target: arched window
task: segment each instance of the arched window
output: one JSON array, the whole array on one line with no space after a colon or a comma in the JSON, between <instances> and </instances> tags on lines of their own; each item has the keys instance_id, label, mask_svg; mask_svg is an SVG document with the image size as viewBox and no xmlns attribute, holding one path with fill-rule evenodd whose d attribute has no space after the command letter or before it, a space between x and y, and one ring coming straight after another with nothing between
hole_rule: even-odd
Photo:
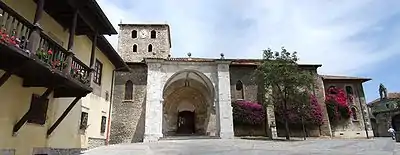
<instances>
[{"instance_id":1,"label":"arched window","mask_svg":"<svg viewBox=\"0 0 400 155\"><path fill-rule=\"evenodd\" d=\"M156 32L157 31L153 30L151 32L151 38L154 39L156 38Z\"/></svg>"},{"instance_id":2,"label":"arched window","mask_svg":"<svg viewBox=\"0 0 400 155\"><path fill-rule=\"evenodd\" d=\"M352 95L353 93L353 88L350 86L346 86L345 88L347 95Z\"/></svg>"},{"instance_id":3,"label":"arched window","mask_svg":"<svg viewBox=\"0 0 400 155\"><path fill-rule=\"evenodd\" d=\"M124 99L127 100L132 100L133 98L133 82L130 80L128 80L125 85L125 95Z\"/></svg>"},{"instance_id":4,"label":"arched window","mask_svg":"<svg viewBox=\"0 0 400 155\"><path fill-rule=\"evenodd\" d=\"M148 46L148 52L152 52L153 51L153 47L150 43Z\"/></svg>"},{"instance_id":5,"label":"arched window","mask_svg":"<svg viewBox=\"0 0 400 155\"><path fill-rule=\"evenodd\" d=\"M137 38L137 31L135 30L133 30L131 34L132 36L132 38Z\"/></svg>"},{"instance_id":6,"label":"arched window","mask_svg":"<svg viewBox=\"0 0 400 155\"><path fill-rule=\"evenodd\" d=\"M328 89L328 93L331 94L337 94L336 90L335 92L336 87L334 86L330 86Z\"/></svg>"},{"instance_id":7,"label":"arched window","mask_svg":"<svg viewBox=\"0 0 400 155\"><path fill-rule=\"evenodd\" d=\"M352 114L352 118L353 120L357 120L358 119L357 116L357 109L354 107L352 107L351 110Z\"/></svg>"},{"instance_id":8,"label":"arched window","mask_svg":"<svg viewBox=\"0 0 400 155\"><path fill-rule=\"evenodd\" d=\"M239 80L236 82L235 89L236 90L235 93L236 99L244 99L244 93L243 84L241 80Z\"/></svg>"},{"instance_id":9,"label":"arched window","mask_svg":"<svg viewBox=\"0 0 400 155\"><path fill-rule=\"evenodd\" d=\"M133 52L137 52L137 45L135 43L133 46Z\"/></svg>"}]
</instances>

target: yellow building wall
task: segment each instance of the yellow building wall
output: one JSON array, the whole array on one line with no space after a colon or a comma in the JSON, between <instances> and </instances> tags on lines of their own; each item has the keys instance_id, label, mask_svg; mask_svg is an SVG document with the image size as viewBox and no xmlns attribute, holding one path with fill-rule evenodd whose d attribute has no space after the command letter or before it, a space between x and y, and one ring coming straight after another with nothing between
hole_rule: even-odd
<instances>
[{"instance_id":1,"label":"yellow building wall","mask_svg":"<svg viewBox=\"0 0 400 155\"><path fill-rule=\"evenodd\" d=\"M86 148L89 147L88 140L89 137L92 138L106 139L106 136L108 128L108 124L106 124L106 131L103 135L101 132L101 120L102 116L107 117L107 123L108 121L109 111L110 111L109 107L111 102L110 99L111 95L112 77L113 79L112 73L115 68L105 55L98 49L96 49L96 57L103 65L101 85L96 84L91 79L91 84L93 88L96 93L89 94L83 99L82 106L84 111L88 112L88 123L89 125L84 135L81 135L81 140L82 148ZM106 101L106 92L109 92L108 101Z\"/></svg>"},{"instance_id":2,"label":"yellow building wall","mask_svg":"<svg viewBox=\"0 0 400 155\"><path fill-rule=\"evenodd\" d=\"M75 148L83 147L87 147L87 137L105 138L108 128L104 135L100 134L101 116L106 116L108 120L109 107L110 101L105 101L105 92L109 91L109 97L111 96L112 74L114 67L104 54L98 48L96 51L96 58L100 60L103 64L103 68L101 86L96 86L100 92L98 95L93 94L89 94L84 98L80 100L63 121L47 140L46 135L47 130L51 125L65 110L74 98L51 99L49 103L48 118L47 122L44 126L30 125L24 125L20 131L18 137L12 137L11 134L13 125L26 111L30 104L30 100L32 92L44 93L45 89L22 88L21 83L23 79L14 76L3 85L0 89L0 122L7 125L0 125L0 148L13 148L17 149L17 154L25 155L29 153L33 147ZM45 34L56 40L61 40L60 44L66 49L69 35L67 29L65 29L53 19L44 11L42 17L39 22ZM1 0L6 4L29 21L33 23L36 7L36 3L32 0ZM73 51L77 57L89 67L92 42L87 36L75 36L75 39ZM82 136L79 132L80 114L86 108L89 112L89 117L88 124L90 124L85 135ZM93 83L91 85L98 85Z\"/></svg>"},{"instance_id":3,"label":"yellow building wall","mask_svg":"<svg viewBox=\"0 0 400 155\"><path fill-rule=\"evenodd\" d=\"M31 97L33 93L40 95L44 93L47 90L44 88L22 88L22 79L16 76L12 76L0 89L0 149L16 149L16 155L29 155L34 147L45 147L47 144L46 133L48 128L51 126L52 122L48 120L46 122L43 126L41 125L25 123L14 137L12 134L13 126L17 123L28 110L30 106L31 101ZM48 117L52 117L54 101L51 94L49 98L49 104L47 115ZM5 72L0 69L0 76Z\"/></svg>"},{"instance_id":4,"label":"yellow building wall","mask_svg":"<svg viewBox=\"0 0 400 155\"><path fill-rule=\"evenodd\" d=\"M69 36L69 32L68 29L65 29L59 24L49 15L44 11L42 17L39 23L42 28L44 33L48 35L52 39L61 41L60 45L67 49L68 40ZM15 11L32 23L33 21L36 9L36 3L32 0L1 0ZM87 36L75 36L73 51L76 57L89 66L91 49L91 42Z\"/></svg>"}]
</instances>

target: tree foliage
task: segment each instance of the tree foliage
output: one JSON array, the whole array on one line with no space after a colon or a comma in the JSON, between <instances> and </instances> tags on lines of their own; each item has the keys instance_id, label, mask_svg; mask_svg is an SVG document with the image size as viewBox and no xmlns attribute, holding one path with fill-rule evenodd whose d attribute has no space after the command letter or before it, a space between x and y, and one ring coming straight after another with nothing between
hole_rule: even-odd
<instances>
[{"instance_id":1,"label":"tree foliage","mask_svg":"<svg viewBox=\"0 0 400 155\"><path fill-rule=\"evenodd\" d=\"M263 78L264 87L266 90L266 92L270 92L271 89L273 93L267 93L269 95L266 104L272 104L277 107L282 107L282 111L283 117L285 123L286 133L289 133L289 129L288 125L291 117L290 110L295 110L299 112L306 112L304 111L298 111L292 107L303 107L303 105L308 105L310 101L309 91L313 85L314 80L312 75L307 71L299 67L298 62L297 52L290 53L283 46L281 52L274 52L270 49L264 50L263 53L263 62L258 69ZM289 140L289 134L285 137Z\"/></svg>"},{"instance_id":2,"label":"tree foliage","mask_svg":"<svg viewBox=\"0 0 400 155\"><path fill-rule=\"evenodd\" d=\"M318 102L316 97L314 95L310 95L309 104L289 104L287 107L288 118L289 124L294 124L298 125L302 123L304 123L310 125L322 125L323 121L323 114L321 106ZM276 119L277 122L284 123L284 110L285 112L283 105L277 104L275 107L275 113L278 117ZM304 120L304 122L302 122L302 116Z\"/></svg>"}]
</instances>

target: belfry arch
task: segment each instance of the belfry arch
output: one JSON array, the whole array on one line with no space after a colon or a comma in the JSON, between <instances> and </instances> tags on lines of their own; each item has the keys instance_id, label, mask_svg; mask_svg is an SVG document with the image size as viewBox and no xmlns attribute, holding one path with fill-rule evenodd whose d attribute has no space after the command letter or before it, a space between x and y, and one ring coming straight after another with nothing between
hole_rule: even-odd
<instances>
[{"instance_id":1,"label":"belfry arch","mask_svg":"<svg viewBox=\"0 0 400 155\"><path fill-rule=\"evenodd\" d=\"M207 76L200 72L195 70L182 70L172 75L166 82L163 89L163 94L162 96L164 100L163 105L163 129L162 131L164 136L185 135L208 135L216 134L216 126L215 113L212 112L214 103L215 93L214 87L211 81Z\"/></svg>"}]
</instances>

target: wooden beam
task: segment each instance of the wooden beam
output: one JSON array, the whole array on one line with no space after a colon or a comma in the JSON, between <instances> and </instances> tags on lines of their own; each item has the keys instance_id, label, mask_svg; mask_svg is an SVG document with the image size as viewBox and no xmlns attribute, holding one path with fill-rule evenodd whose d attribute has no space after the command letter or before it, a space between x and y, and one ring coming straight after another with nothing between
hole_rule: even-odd
<instances>
[{"instance_id":1,"label":"wooden beam","mask_svg":"<svg viewBox=\"0 0 400 155\"><path fill-rule=\"evenodd\" d=\"M28 109L28 110L20 120L14 125L13 130L13 135L14 137L19 130L26 122L28 119L30 115L31 109ZM39 101L46 99L50 95L53 90L53 88L49 88L40 96Z\"/></svg>"},{"instance_id":2,"label":"wooden beam","mask_svg":"<svg viewBox=\"0 0 400 155\"><path fill-rule=\"evenodd\" d=\"M56 121L48 130L47 132L47 136L51 135L51 134L58 126L68 114L76 104L82 97L76 97L67 108L62 114Z\"/></svg>"},{"instance_id":3,"label":"wooden beam","mask_svg":"<svg viewBox=\"0 0 400 155\"><path fill-rule=\"evenodd\" d=\"M0 78L0 87L11 77L12 73L13 72L8 71L4 73Z\"/></svg>"}]
</instances>

